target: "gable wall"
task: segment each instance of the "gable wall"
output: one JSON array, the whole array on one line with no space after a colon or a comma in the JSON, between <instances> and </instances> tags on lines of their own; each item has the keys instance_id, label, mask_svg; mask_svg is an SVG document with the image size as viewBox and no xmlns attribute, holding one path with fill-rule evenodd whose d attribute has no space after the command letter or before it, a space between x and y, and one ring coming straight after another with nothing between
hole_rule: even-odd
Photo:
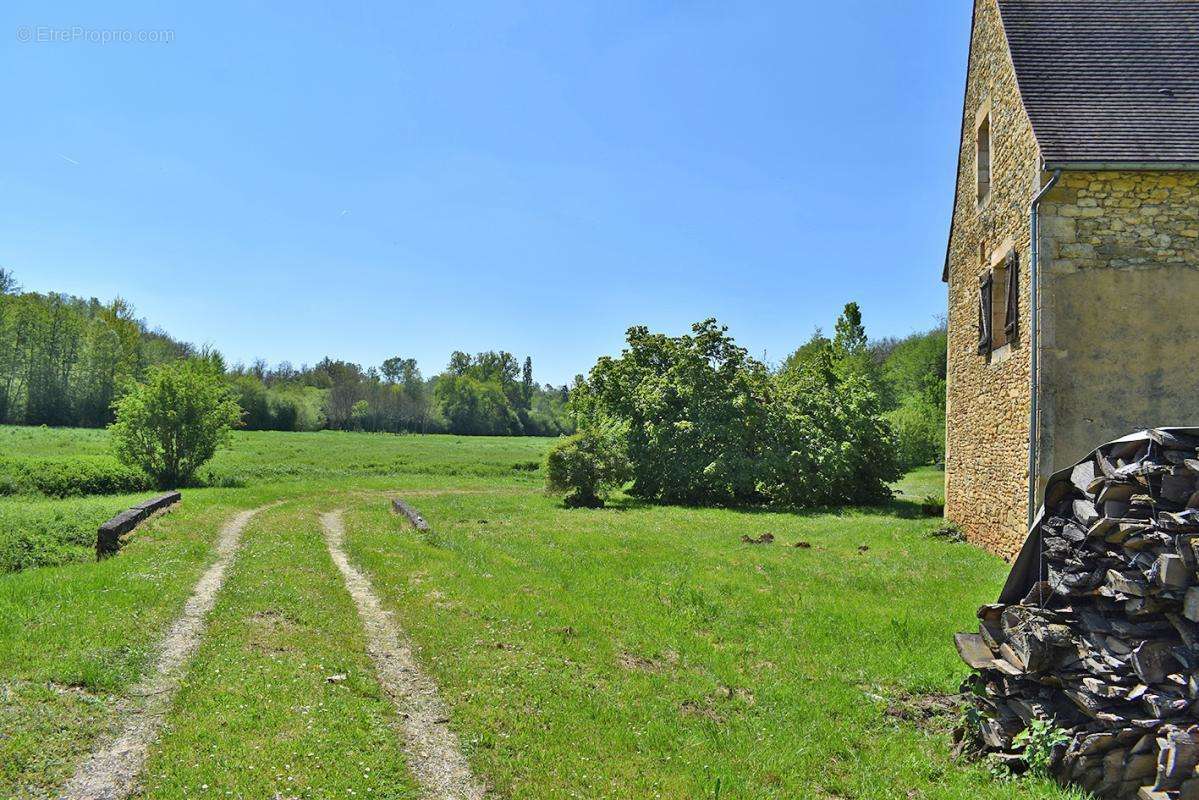
<instances>
[{"instance_id":1,"label":"gable wall","mask_svg":"<svg viewBox=\"0 0 1199 800\"><path fill-rule=\"evenodd\" d=\"M1019 95L995 0L977 0L965 99L957 194L949 250L946 476L946 517L961 526L969 540L1003 556L1013 556L1024 539L1027 503L1027 456L1029 397L1028 317L1029 204L1040 183L1037 145ZM977 300L979 275L984 271L980 251L984 241L988 255L1004 253L1005 246L1014 246L1018 254L1021 297L1019 332L1005 358L978 356ZM991 197L981 210L976 201L975 132L979 109L990 103L992 178Z\"/></svg>"},{"instance_id":2,"label":"gable wall","mask_svg":"<svg viewBox=\"0 0 1199 800\"><path fill-rule=\"evenodd\" d=\"M1144 427L1199 425L1199 367L1193 361L1199 350L1199 172L1086 172L1066 171L1040 205L1041 319L1038 482L1056 470L1072 464L1097 445Z\"/></svg>"}]
</instances>

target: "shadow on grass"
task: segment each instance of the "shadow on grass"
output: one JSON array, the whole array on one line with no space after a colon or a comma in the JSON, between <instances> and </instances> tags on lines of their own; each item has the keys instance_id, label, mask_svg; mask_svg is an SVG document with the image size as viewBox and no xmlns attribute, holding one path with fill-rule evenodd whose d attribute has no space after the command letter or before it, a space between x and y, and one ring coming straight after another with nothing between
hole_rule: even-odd
<instances>
[{"instance_id":1,"label":"shadow on grass","mask_svg":"<svg viewBox=\"0 0 1199 800\"><path fill-rule=\"evenodd\" d=\"M749 514L785 514L805 518L830 515L841 516L851 513L859 515L888 516L903 519L919 519L940 520L942 515L928 515L923 509L923 501L902 497L893 497L884 503L857 506L851 505L803 507L778 505L726 504L713 504L709 505L659 502L622 494L608 499L603 509L617 512L647 510L660 507L681 508L695 510L723 509Z\"/></svg>"}]
</instances>

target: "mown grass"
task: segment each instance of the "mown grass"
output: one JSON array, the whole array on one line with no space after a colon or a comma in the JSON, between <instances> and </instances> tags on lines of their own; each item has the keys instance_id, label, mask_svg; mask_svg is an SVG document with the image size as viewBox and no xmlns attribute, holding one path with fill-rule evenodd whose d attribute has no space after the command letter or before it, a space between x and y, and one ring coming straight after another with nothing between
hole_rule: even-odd
<instances>
[{"instance_id":1,"label":"mown grass","mask_svg":"<svg viewBox=\"0 0 1199 800\"><path fill-rule=\"evenodd\" d=\"M909 472L900 480L891 485L897 500L919 503L929 494L939 498L944 497L944 470L935 467L927 466L917 468Z\"/></svg>"},{"instance_id":2,"label":"mown grass","mask_svg":"<svg viewBox=\"0 0 1199 800\"><path fill-rule=\"evenodd\" d=\"M360 506L347 517L349 550L405 625L454 709L453 722L477 767L504 797L715 797L757 798L995 798L1068 796L1046 781L997 786L982 767L955 764L949 757L952 716L923 717L929 708L941 708L966 674L949 641L952 631L969 622L977 605L993 598L1007 570L1001 562L967 545L931 539L937 520L901 519L881 510L801 515L653 507L627 502L599 511L562 509L554 500L534 495L441 494L408 494L432 525L433 534L418 536L378 503ZM774 544L744 544L740 536L773 533Z\"/></svg>"},{"instance_id":3,"label":"mown grass","mask_svg":"<svg viewBox=\"0 0 1199 800\"><path fill-rule=\"evenodd\" d=\"M970 625L976 605L994 598L1007 567L970 546L927 536L938 524L901 501L884 508L799 514L651 506L618 496L607 510L568 510L540 491L539 476L510 466L539 460L547 441L343 434L240 434L224 460L226 475L257 476L243 488L190 488L178 510L152 521L114 560L37 568L0 577L0 797L48 797L114 722L114 707L152 663L154 648L213 555L216 531L235 511L283 500L253 521L142 781L146 797L413 797L389 703L376 685L357 617L321 538L317 512L345 507L349 554L416 645L420 662L438 681L472 766L496 798L712 797L739 798L1062 798L1073 796L1042 781L995 784L982 766L954 763L948 755L951 714L940 710L966 672L953 651L951 633ZM20 443L21 455L51 457L102 452L101 432L0 429L0 440ZM423 537L387 510L392 491L413 502L434 527ZM9 498L30 508L84 502ZM741 535L774 534L773 544L744 544ZM940 481L928 472L908 483Z\"/></svg>"}]
</instances>

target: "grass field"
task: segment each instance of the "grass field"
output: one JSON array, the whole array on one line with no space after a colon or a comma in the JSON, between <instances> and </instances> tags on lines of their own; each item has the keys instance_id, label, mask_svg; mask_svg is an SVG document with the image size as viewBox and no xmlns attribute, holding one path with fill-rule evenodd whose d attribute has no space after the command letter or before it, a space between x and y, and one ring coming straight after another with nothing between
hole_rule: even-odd
<instances>
[{"instance_id":1,"label":"grass field","mask_svg":"<svg viewBox=\"0 0 1199 800\"><path fill-rule=\"evenodd\" d=\"M946 700L965 674L949 638L969 625L976 605L993 599L1007 571L1003 563L971 547L928 536L941 521L917 516L914 503L798 514L651 506L620 496L603 510L568 510L542 492L535 470L547 440L335 434L242 433L212 465L215 487L187 490L180 508L151 522L116 559L34 568L0 576L0 797L48 797L121 721L121 704L155 662L156 645L215 556L217 531L237 511L272 504L252 520L141 775L142 796L150 798L242 798L419 797L400 735L397 709L379 687L360 619L322 540L319 512L345 509L346 551L409 637L419 664L438 683L452 729L478 779L498 798L1060 798L1074 796L1045 782L996 783L983 767L950 760ZM0 428L7 453L42 458L104 452L101 432ZM114 497L57 500L0 498L1 519L35 519L71 504L126 502ZM415 504L433 527L420 535L387 509L395 493ZM939 489L940 473L925 469L898 486L914 502ZM773 544L745 544L741 536L775 535ZM71 514L104 513L100 504Z\"/></svg>"}]
</instances>

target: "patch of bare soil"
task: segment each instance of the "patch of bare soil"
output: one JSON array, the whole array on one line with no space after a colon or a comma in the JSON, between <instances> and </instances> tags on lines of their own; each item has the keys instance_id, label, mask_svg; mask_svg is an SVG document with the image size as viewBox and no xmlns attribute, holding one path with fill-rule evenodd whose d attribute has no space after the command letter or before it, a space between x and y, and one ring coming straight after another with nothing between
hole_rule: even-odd
<instances>
[{"instance_id":1,"label":"patch of bare soil","mask_svg":"<svg viewBox=\"0 0 1199 800\"><path fill-rule=\"evenodd\" d=\"M742 711L754 705L756 701L752 691L744 687L720 686L700 700L687 700L680 704L680 715L700 717L719 724L724 722L730 714Z\"/></svg>"},{"instance_id":2,"label":"patch of bare soil","mask_svg":"<svg viewBox=\"0 0 1199 800\"><path fill-rule=\"evenodd\" d=\"M679 654L672 650L666 650L659 657L649 658L627 651L621 652L617 658L617 664L627 671L657 673L674 666L679 662Z\"/></svg>"},{"instance_id":3,"label":"patch of bare soil","mask_svg":"<svg viewBox=\"0 0 1199 800\"><path fill-rule=\"evenodd\" d=\"M936 732L946 732L951 730L955 725L964 701L963 694L917 693L915 694L902 692L889 698L883 714L887 717L915 725L921 729Z\"/></svg>"},{"instance_id":4,"label":"patch of bare soil","mask_svg":"<svg viewBox=\"0 0 1199 800\"><path fill-rule=\"evenodd\" d=\"M470 770L457 737L448 727L448 712L433 681L419 666L405 635L390 613L383 609L367 577L350 564L343 548L344 529L340 510L321 515L326 542L333 560L340 571L362 619L368 640L368 651L375 665L382 688L392 699L398 711L408 766L428 796L437 800L482 800L485 789Z\"/></svg>"},{"instance_id":5,"label":"patch of bare soil","mask_svg":"<svg viewBox=\"0 0 1199 800\"><path fill-rule=\"evenodd\" d=\"M185 672L186 664L199 645L204 631L206 616L213 607L229 566L235 558L245 526L261 508L237 513L221 530L217 545L217 560L201 577L184 607L183 613L173 624L159 645L157 659L152 671L130 690L129 696L118 703L116 712L119 728L115 736L102 742L79 766L60 793L61 800L117 800L133 793L150 744L155 740Z\"/></svg>"}]
</instances>

